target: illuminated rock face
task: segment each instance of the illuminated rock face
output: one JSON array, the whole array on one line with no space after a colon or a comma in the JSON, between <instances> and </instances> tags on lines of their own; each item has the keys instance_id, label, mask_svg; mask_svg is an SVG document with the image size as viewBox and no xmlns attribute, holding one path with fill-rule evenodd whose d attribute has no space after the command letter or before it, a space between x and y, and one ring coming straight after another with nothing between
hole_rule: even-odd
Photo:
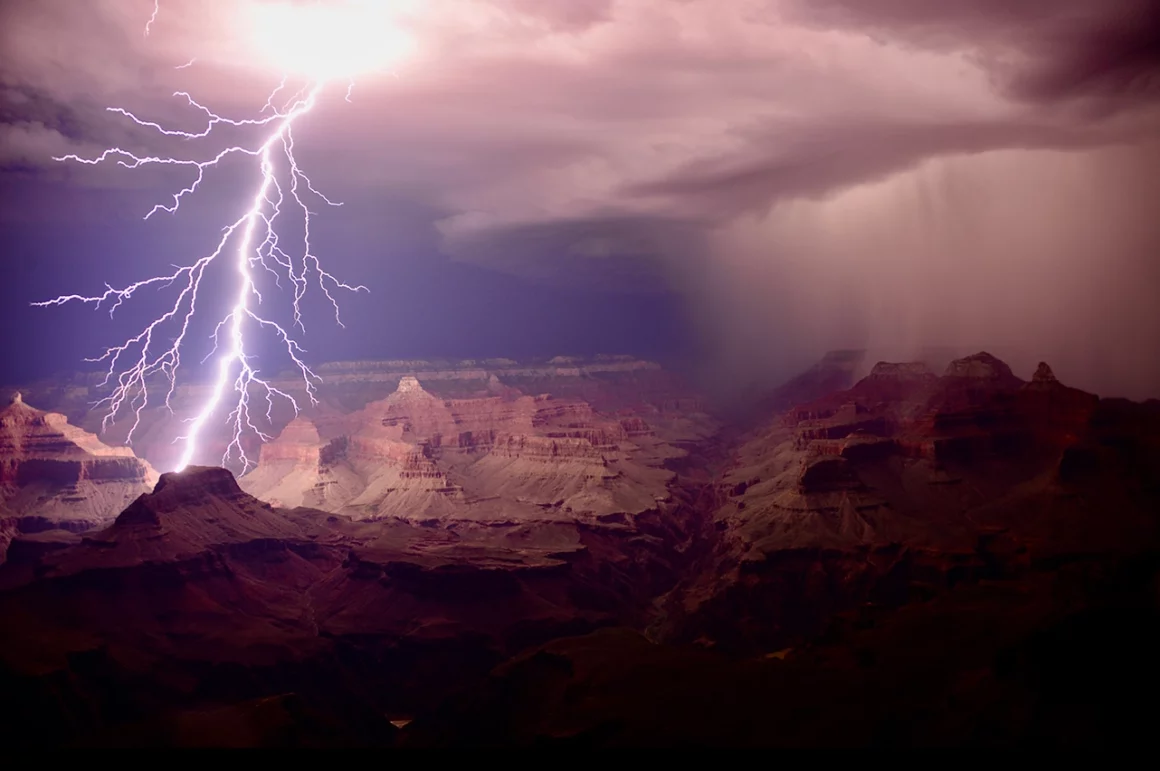
<instances>
[{"instance_id":1,"label":"illuminated rock face","mask_svg":"<svg viewBox=\"0 0 1160 771\"><path fill-rule=\"evenodd\" d=\"M16 534L58 529L80 532L111 522L121 510L140 494L149 491L157 479L157 474L147 463L137 458L129 448L106 446L93 435L71 425L63 415L36 409L25 403L20 394L15 394L0 414L0 510L7 522L8 538ZM0 546L7 547L7 539L0 539Z\"/></svg>"},{"instance_id":2,"label":"illuminated rock face","mask_svg":"<svg viewBox=\"0 0 1160 771\"><path fill-rule=\"evenodd\" d=\"M274 441L262 448L259 466L240 481L248 492L279 506L309 506L362 519L535 519L641 513L665 498L673 473L663 468L666 460L684 455L672 439L694 439L712 422L705 416L660 438L646 419L636 414L603 415L582 399L525 395L491 377L486 397L447 399L431 394L417 377L402 376L394 393L350 415L319 425L303 417L296 418Z\"/></svg>"}]
</instances>

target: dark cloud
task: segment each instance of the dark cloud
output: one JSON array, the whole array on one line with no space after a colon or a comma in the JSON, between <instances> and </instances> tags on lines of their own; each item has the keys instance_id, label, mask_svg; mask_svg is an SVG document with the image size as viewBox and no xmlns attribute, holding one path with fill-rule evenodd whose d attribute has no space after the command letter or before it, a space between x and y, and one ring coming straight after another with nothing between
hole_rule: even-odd
<instances>
[{"instance_id":1,"label":"dark cloud","mask_svg":"<svg viewBox=\"0 0 1160 771\"><path fill-rule=\"evenodd\" d=\"M885 40L903 41L936 49L967 49L995 74L998 86L1014 98L1043 104L1080 99L1097 101L1105 109L1136 108L1142 98L1153 99L1160 95L1160 5L1153 0L979 0L971 2L939 0L793 0L793 17L816 25L869 31Z\"/></svg>"},{"instance_id":2,"label":"dark cloud","mask_svg":"<svg viewBox=\"0 0 1160 771\"><path fill-rule=\"evenodd\" d=\"M853 179L866 184L912 167L930 157L1014 148L1066 148L1093 145L1093 138L1065 127L1046 125L890 122L873 117L825 127L806 125L787 132L784 124L729 156L709 161L697 161L666 179L634 187L633 194L659 197L718 222L767 209L772 203L787 198L816 197L849 185Z\"/></svg>"},{"instance_id":3,"label":"dark cloud","mask_svg":"<svg viewBox=\"0 0 1160 771\"><path fill-rule=\"evenodd\" d=\"M1116 8L1114 15L1088 23L1077 20L1045 35L1041 50L1043 60L1038 67L1013 79L1011 92L1020 98L1044 101L1054 101L1068 98L1115 99L1126 105L1160 98L1160 3L1147 1L1128 4L1122 9Z\"/></svg>"},{"instance_id":4,"label":"dark cloud","mask_svg":"<svg viewBox=\"0 0 1160 771\"><path fill-rule=\"evenodd\" d=\"M507 226L486 231L486 235L473 239L462 259L529 278L540 283L561 284L615 293L664 294L673 292L671 267L674 263L687 265L701 258L706 247L703 228L699 222L684 222L669 218L611 216ZM454 254L457 245L453 236L446 243Z\"/></svg>"}]
</instances>

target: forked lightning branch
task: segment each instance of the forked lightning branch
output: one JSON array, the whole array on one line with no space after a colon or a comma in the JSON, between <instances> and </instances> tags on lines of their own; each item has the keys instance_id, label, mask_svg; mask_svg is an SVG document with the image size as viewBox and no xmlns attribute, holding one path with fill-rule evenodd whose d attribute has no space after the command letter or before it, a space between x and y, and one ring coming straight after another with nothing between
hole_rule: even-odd
<instances>
[{"instance_id":1,"label":"forked lightning branch","mask_svg":"<svg viewBox=\"0 0 1160 771\"><path fill-rule=\"evenodd\" d=\"M173 214L202 187L207 175L232 156L248 157L253 163L253 195L247 209L223 230L215 249L188 265L117 288L110 286L95 294L67 294L34 305L89 304L113 314L146 291L171 291L173 304L129 338L89 360L107 365L103 384L111 393L97 404L105 409L103 428L125 415L130 421L129 442L151 400L149 385L162 382L164 406L170 409L195 319L206 304L203 287L210 269L235 271L232 304L213 329L213 378L210 393L176 441L184 444L176 470L184 469L198 454L199 440L215 415L229 426L230 439L221 462L239 461L246 471L253 463L244 450L243 439L249 434L268 441L262 425L268 425L276 400L285 400L297 414L302 404L258 370L254 348L255 334L273 336L303 380L306 397L315 403L318 378L308 365L294 334L304 332L302 304L312 286L330 303L340 326L338 292L367 290L341 281L323 267L311 244L312 204L341 205L319 192L295 159L295 121L314 109L327 81L314 79L295 91L284 76L257 118L233 119L221 116L183 91L176 94L205 119L205 129L192 132L170 129L116 106L107 109L143 127L180 141L183 148L194 147L221 125L245 128L259 133L252 146L234 145L203 158L143 155L115 146L91 158L68 154L55 160L93 165L113 162L130 169L169 165L189 173L189 183L145 214L146 219L163 212ZM265 298L257 280L268 274L277 291L287 296L293 322L286 327L260 312ZM280 229L290 220L298 223L302 238L291 245L279 238Z\"/></svg>"}]
</instances>

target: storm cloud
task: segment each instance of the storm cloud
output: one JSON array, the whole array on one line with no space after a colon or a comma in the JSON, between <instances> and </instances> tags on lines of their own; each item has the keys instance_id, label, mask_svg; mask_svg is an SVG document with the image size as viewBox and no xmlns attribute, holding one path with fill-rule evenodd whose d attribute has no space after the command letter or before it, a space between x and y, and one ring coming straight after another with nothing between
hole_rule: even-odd
<instances>
[{"instance_id":1,"label":"storm cloud","mask_svg":"<svg viewBox=\"0 0 1160 771\"><path fill-rule=\"evenodd\" d=\"M341 215L350 230L371 232L378 208L406 200L449 258L545 284L597 286L611 291L679 294L694 319L703 360L719 380L777 379L826 347L866 346L900 358L927 344L1011 349L1023 368L1048 357L1061 377L1105 393L1160 394L1160 366L1145 351L1160 348L1157 200L1160 6L1146 0L600 0L434 0L403 5L401 21L417 41L416 53L392 74L357 79L348 104L341 83L300 127L300 157L319 185L359 204ZM42 194L15 197L6 217L44 217L46 189L104 217L137 216L181 176L140 179L123 169L61 168L47 156L121 143L148 148L158 140L103 109L119 104L155 119L196 127L199 115L171 93L186 90L211 107L243 117L253 113L279 78L249 57L239 30L230 26L233 2L166 0L148 38L141 31L152 2L9 0L0 12L0 163L6 195L32 187ZM373 266L358 281L374 285Z\"/></svg>"}]
</instances>

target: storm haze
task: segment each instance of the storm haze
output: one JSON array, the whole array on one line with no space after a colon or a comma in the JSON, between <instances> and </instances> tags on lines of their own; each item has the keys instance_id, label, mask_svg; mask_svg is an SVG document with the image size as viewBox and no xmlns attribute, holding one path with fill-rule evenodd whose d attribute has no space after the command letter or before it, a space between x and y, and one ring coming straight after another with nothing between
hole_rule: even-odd
<instances>
[{"instance_id":1,"label":"storm haze","mask_svg":"<svg viewBox=\"0 0 1160 771\"><path fill-rule=\"evenodd\" d=\"M340 83L295 130L299 159L317 185L346 205L319 213L315 243L334 271L372 293L344 298L345 331L319 316L305 339L312 358L539 355L600 351L692 359L709 379L733 385L782 380L827 348L867 348L869 358L907 358L929 346L1000 352L1024 378L1042 358L1068 383L1106 395L1159 396L1160 291L1158 5L1144 0L951 3L919 0L611 0L599 1L450 0L391 4L416 48L389 73L356 78L349 103ZM0 187L5 248L4 327L2 381L75 368L119 338L122 327L90 309L28 308L30 302L136 279L201 256L245 192L246 168L226 166L178 214L139 218L190 180L184 171L56 164L54 154L93 156L109 145L170 154L182 148L104 108L118 104L147 119L196 130L200 117L175 91L186 91L225 115L249 117L280 78L253 55L232 2L165 0L149 37L141 33L153 2L5 0L0 11ZM124 308L125 325L139 324L149 309Z\"/></svg>"},{"instance_id":2,"label":"storm haze","mask_svg":"<svg viewBox=\"0 0 1160 771\"><path fill-rule=\"evenodd\" d=\"M743 217L718 231L712 241L715 268L704 273L701 323L722 363L743 378L784 379L823 349L866 348L868 367L878 360L897 361L920 357L926 348L946 348L959 355L983 348L999 353L1025 378L1041 359L1051 362L1060 377L1102 394L1146 398L1157 394L1160 364L1149 352L1160 348L1160 319L1154 299L1160 278L1157 256L1160 228L1153 214L1160 190L1154 170L1160 146L1145 147L1118 147L1078 152L1010 150L929 159L912 169L818 199L785 200L760 215Z\"/></svg>"}]
</instances>

